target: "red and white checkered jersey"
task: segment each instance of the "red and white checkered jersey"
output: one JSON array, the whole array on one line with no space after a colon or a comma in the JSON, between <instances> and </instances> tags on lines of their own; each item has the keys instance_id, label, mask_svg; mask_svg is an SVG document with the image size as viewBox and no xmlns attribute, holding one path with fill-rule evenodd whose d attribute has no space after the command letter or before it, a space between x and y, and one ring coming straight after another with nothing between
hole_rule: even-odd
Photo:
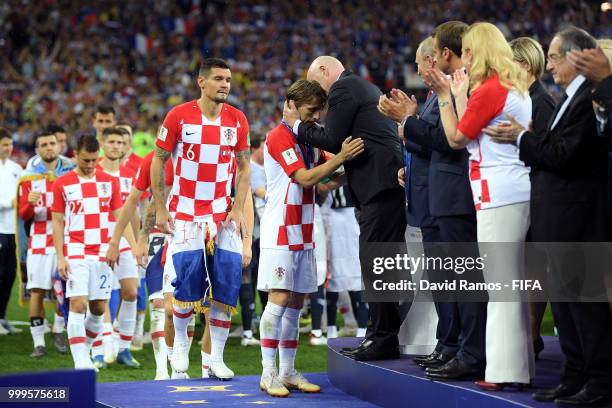
<instances>
[{"instance_id":1,"label":"red and white checkered jersey","mask_svg":"<svg viewBox=\"0 0 612 408\"><path fill-rule=\"evenodd\" d=\"M113 177L117 178L119 183L122 203L126 203L125 202L131 191L136 173L124 165L121 165L118 172L111 172L104 169L100 164L99 161L96 167L96 171L101 171L106 173Z\"/></svg>"},{"instance_id":2,"label":"red and white checkered jersey","mask_svg":"<svg viewBox=\"0 0 612 408\"><path fill-rule=\"evenodd\" d=\"M301 168L312 168L320 159L320 152L315 148L299 145L292 131L283 124L271 130L267 136L264 148L264 168L266 179L266 199L265 210L260 225L260 248L267 248L293 250L314 249L313 233L315 193L315 187L304 188L289 176Z\"/></svg>"},{"instance_id":3,"label":"red and white checkered jersey","mask_svg":"<svg viewBox=\"0 0 612 408\"><path fill-rule=\"evenodd\" d=\"M142 158L133 152L127 157L127 158L123 165L131 170L133 171L131 172L137 173L138 170L143 160L143 158Z\"/></svg>"},{"instance_id":4,"label":"red and white checkered jersey","mask_svg":"<svg viewBox=\"0 0 612 408\"><path fill-rule=\"evenodd\" d=\"M212 121L203 115L195 100L174 107L168 114L158 132L156 145L168 152L172 152L175 176L169 200L169 212L176 212L175 218L186 221L213 221L218 222L224 220L231 205L231 163L237 152L249 149L249 127L245 115L239 110L227 104L222 104L220 116Z\"/></svg>"},{"instance_id":5,"label":"red and white checkered jersey","mask_svg":"<svg viewBox=\"0 0 612 408\"><path fill-rule=\"evenodd\" d=\"M508 120L506 115L512 115L523 127L527 128L531 119L532 109L531 99L527 93L521 95L517 90L503 87L496 75L484 81L470 96L467 103L466 111L457 125L457 129L472 140L467 147L470 155L470 180L476 210L498 207L530 200L530 183L529 174L530 170L519 158L519 151L516 145L495 143L490 137L482 132L485 127L498 124Z\"/></svg>"},{"instance_id":6,"label":"red and white checkered jersey","mask_svg":"<svg viewBox=\"0 0 612 408\"><path fill-rule=\"evenodd\" d=\"M142 160L141 164L136 174L134 185L136 188L142 191L149 191L151 186L151 179L150 174L151 164L154 152L152 151L145 156ZM174 175L173 171L172 162L168 161L166 164L165 173L165 186L173 186Z\"/></svg>"},{"instance_id":7,"label":"red and white checkered jersey","mask_svg":"<svg viewBox=\"0 0 612 408\"><path fill-rule=\"evenodd\" d=\"M99 162L96 167L97 171L105 172L107 174L115 178L119 182L122 205L125 203L131 191L135 173L129 168L124 165L120 165L118 172L111 172L104 169ZM132 250L127 240L122 236L120 240L119 247L120 252L126 252ZM112 236L116 223L115 219L111 213L110 218L111 223L110 234Z\"/></svg>"},{"instance_id":8,"label":"red and white checkered jersey","mask_svg":"<svg viewBox=\"0 0 612 408\"><path fill-rule=\"evenodd\" d=\"M28 249L28 254L55 254L55 249L53 243L51 208L53 201L53 186L54 182L46 178L24 180L20 183L19 202L19 216L24 220L33 220L29 232ZM41 193L39 200L33 206L28 200L28 195L32 191Z\"/></svg>"},{"instance_id":9,"label":"red and white checkered jersey","mask_svg":"<svg viewBox=\"0 0 612 408\"><path fill-rule=\"evenodd\" d=\"M154 153L153 150L144 157L136 175L134 183L134 187L146 193L142 193L147 195L147 197L152 195L150 191L151 185L151 179L150 174L151 164ZM172 186L174 177L173 169L171 161L167 161L165 169L165 179L164 181L166 186ZM160 231L157 227L153 227L150 233L159 233Z\"/></svg>"},{"instance_id":10,"label":"red and white checkered jersey","mask_svg":"<svg viewBox=\"0 0 612 408\"><path fill-rule=\"evenodd\" d=\"M64 248L66 259L93 259L104 261L110 239L110 214L122 206L120 188L117 179L103 172L96 170L93 177L88 179L81 177L73 170L58 178L55 182L53 188L53 200L52 211L64 214L65 218L64 241Z\"/></svg>"}]
</instances>

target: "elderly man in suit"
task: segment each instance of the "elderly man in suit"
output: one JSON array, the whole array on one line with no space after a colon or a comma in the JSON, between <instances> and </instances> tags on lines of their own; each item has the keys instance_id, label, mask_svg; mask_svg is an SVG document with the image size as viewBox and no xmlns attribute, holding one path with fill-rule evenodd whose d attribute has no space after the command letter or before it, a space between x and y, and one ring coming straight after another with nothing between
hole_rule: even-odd
<instances>
[{"instance_id":1,"label":"elderly man in suit","mask_svg":"<svg viewBox=\"0 0 612 408\"><path fill-rule=\"evenodd\" d=\"M366 152L356 159L344 164L350 193L359 211L360 239L360 258L364 255L364 249L368 242L403 242L406 223L405 219L403 193L397 182L397 172L403 165L401 146L395 122L381 114L377 109L378 100L382 93L375 85L345 69L340 61L330 56L320 56L313 61L307 73L307 79L319 82L328 93L328 107L324 128L313 123L306 123L299 120L299 113L291 101L286 101L282 119L292 128L300 143L307 143L332 153L339 152L344 139L351 135L363 138ZM347 355L361 361L399 358L399 344L397 335L401 323L397 302L369 302L370 322L365 339L359 347L348 351Z\"/></svg>"},{"instance_id":2,"label":"elderly man in suit","mask_svg":"<svg viewBox=\"0 0 612 408\"><path fill-rule=\"evenodd\" d=\"M433 227L423 229L423 242L476 242L476 223L475 212L468 175L468 154L466 149L454 150L449 145L442 127L436 93L430 92L421 112L418 116L416 101L398 90L392 90L391 98L381 97L379 109L394 120L402 121L408 150L412 144L432 153L429 168L429 189L428 212L433 216ZM439 318L437 330L438 345L430 355L415 358L415 362L435 374L437 379L452 379L471 375L482 370L485 358L484 351L486 316L486 302L455 302L437 298L436 309ZM417 51L416 61L419 73L436 65L444 72L449 74L462 67L461 56L461 35L467 27L463 22L449 21L437 27L433 36L423 41ZM429 271L430 279L443 281L450 276L441 275L439 271ZM471 256L478 256L475 243L473 248L466 247L461 249L472 250Z\"/></svg>"},{"instance_id":3,"label":"elderly man in suit","mask_svg":"<svg viewBox=\"0 0 612 408\"><path fill-rule=\"evenodd\" d=\"M541 242L595 242L608 240L607 192L607 173L608 157L606 139L598 136L591 98L594 83L579 73L566 56L571 50L596 49L596 41L582 29L571 27L556 33L549 47L547 68L551 73L556 84L565 89L564 97L557 105L543 139L523 128L510 118L510 123L489 128L485 132L501 143L515 143L520 151L520 159L532 167L531 228L533 240ZM612 319L607 303L567 302L552 302L552 308L562 350L566 359L562 372L560 385L553 389L536 392L533 397L539 401L552 401L566 405L593 405L609 401L612 395ZM567 274L569 268L582 268L567 256L562 259L552 259L551 279L563 290L567 290L558 277Z\"/></svg>"}]
</instances>

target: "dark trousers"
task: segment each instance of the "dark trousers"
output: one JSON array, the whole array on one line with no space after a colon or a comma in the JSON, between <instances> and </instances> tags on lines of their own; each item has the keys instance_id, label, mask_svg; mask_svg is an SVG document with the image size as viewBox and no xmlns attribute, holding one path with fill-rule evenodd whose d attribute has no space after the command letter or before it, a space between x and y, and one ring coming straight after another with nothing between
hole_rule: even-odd
<instances>
[{"instance_id":1,"label":"dark trousers","mask_svg":"<svg viewBox=\"0 0 612 408\"><path fill-rule=\"evenodd\" d=\"M456 356L468 364L484 366L485 362L485 342L487 302L468 302L444 301L435 301L435 305L438 316L438 324L436 334L438 340L437 351ZM475 215L460 215L456 216L435 217L435 228L426 229L423 233L424 246L428 242L451 242L474 243L474 247L470 254L456 254L461 255L478 256L476 221ZM444 275L436 274L434 270L428 277L433 281L442 281L454 278Z\"/></svg>"},{"instance_id":2,"label":"dark trousers","mask_svg":"<svg viewBox=\"0 0 612 408\"><path fill-rule=\"evenodd\" d=\"M562 369L561 382L575 387L584 386L599 394L612 395L612 316L607 302L590 303L586 302L551 302L553 316L559 335L559 340L565 359ZM606 209L601 208L607 205L606 200L594 196L587 202L572 203L572 205L552 205L531 200L532 223L531 230L533 242L604 242L608 240ZM547 251L550 270L548 281L554 287L556 292L566 296L580 294L581 280L568 280L568 277L575 276L575 271L583 271L585 259L581 251L575 250L570 246ZM582 276L587 280L600 279L593 276ZM605 282L601 281L600 285L605 288ZM568 222L559 222L559 220L568 220Z\"/></svg>"},{"instance_id":3,"label":"dark trousers","mask_svg":"<svg viewBox=\"0 0 612 408\"><path fill-rule=\"evenodd\" d=\"M16 257L15 234L0 234L0 319L4 319L6 316L6 311L9 301L12 287L15 279L17 266L16 261Z\"/></svg>"},{"instance_id":4,"label":"dark trousers","mask_svg":"<svg viewBox=\"0 0 612 408\"><path fill-rule=\"evenodd\" d=\"M400 189L382 191L370 203L361 205L359 217L360 237L360 258L364 259L361 255L363 249L367 242L403 242L406 225L404 209L404 192ZM397 336L401 324L398 303L394 302L369 302L369 309L370 321L367 330L366 337L380 345L396 347L400 344Z\"/></svg>"},{"instance_id":5,"label":"dark trousers","mask_svg":"<svg viewBox=\"0 0 612 408\"><path fill-rule=\"evenodd\" d=\"M551 302L554 320L558 331L561 348L566 359L562 369L561 382L573 386L580 387L585 386L595 392L612 396L612 319L608 303L602 302L597 303L577 302Z\"/></svg>"}]
</instances>

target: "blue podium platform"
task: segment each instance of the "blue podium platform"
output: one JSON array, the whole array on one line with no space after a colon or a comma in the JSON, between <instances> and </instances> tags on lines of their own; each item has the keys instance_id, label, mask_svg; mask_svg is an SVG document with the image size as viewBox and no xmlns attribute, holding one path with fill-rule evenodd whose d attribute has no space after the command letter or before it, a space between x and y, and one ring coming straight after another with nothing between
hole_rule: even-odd
<instances>
[{"instance_id":1,"label":"blue podium platform","mask_svg":"<svg viewBox=\"0 0 612 408\"><path fill-rule=\"evenodd\" d=\"M558 384L562 358L559 344L557 338L545 338L545 348L536 364L536 377L532 383L532 387L519 391L513 388L507 391L491 392L482 391L471 381L452 381L446 382L434 381L426 378L422 369L413 362L411 356L404 355L398 360L358 362L346 357L339 352L342 347L355 347L361 339L349 338L339 338L328 340L328 375L330 382L341 390L360 399L383 407L454 408L477 408L556 407L555 403L540 403L533 400L531 395L535 390L554 387Z\"/></svg>"},{"instance_id":2,"label":"blue podium platform","mask_svg":"<svg viewBox=\"0 0 612 408\"><path fill-rule=\"evenodd\" d=\"M294 408L342 407L351 408L375 408L372 404L345 393L330 384L326 373L304 374L309 380L321 386L321 393L315 394L305 394L298 392L292 392L288 398L274 398L259 390L259 376L252 376L236 377L231 381L224 382L212 379L203 379L102 383L98 383L96 387L96 407L103 408L129 408L188 407L212 406L221 407L241 407L245 408L263 405Z\"/></svg>"}]
</instances>

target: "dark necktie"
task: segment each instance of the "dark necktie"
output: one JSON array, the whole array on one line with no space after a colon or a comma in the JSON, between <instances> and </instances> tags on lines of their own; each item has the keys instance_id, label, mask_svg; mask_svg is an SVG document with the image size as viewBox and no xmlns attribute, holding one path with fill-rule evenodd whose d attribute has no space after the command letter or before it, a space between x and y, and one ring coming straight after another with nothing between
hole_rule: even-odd
<instances>
[{"instance_id":1,"label":"dark necktie","mask_svg":"<svg viewBox=\"0 0 612 408\"><path fill-rule=\"evenodd\" d=\"M558 103L554 111L548 124L548 130L550 130L561 108L567 99L568 97L567 93L564 92L563 97Z\"/></svg>"}]
</instances>

